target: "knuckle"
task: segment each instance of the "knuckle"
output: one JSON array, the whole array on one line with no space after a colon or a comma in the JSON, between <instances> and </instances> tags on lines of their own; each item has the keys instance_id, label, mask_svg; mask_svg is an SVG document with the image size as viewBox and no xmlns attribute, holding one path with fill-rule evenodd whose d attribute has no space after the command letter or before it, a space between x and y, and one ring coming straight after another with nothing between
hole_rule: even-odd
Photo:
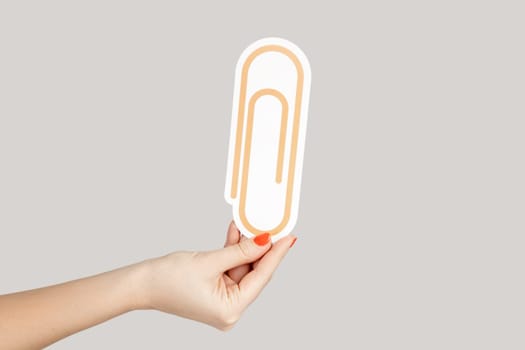
<instances>
[{"instance_id":1,"label":"knuckle","mask_svg":"<svg viewBox=\"0 0 525 350\"><path fill-rule=\"evenodd\" d=\"M250 254L249 248L244 244L245 240L237 245L239 252L240 255L245 259L249 259L251 255Z\"/></svg>"},{"instance_id":2,"label":"knuckle","mask_svg":"<svg viewBox=\"0 0 525 350\"><path fill-rule=\"evenodd\" d=\"M240 314L233 312L229 311L225 311L220 314L218 318L218 324L217 328L222 331L228 331L233 328L240 318Z\"/></svg>"}]
</instances>

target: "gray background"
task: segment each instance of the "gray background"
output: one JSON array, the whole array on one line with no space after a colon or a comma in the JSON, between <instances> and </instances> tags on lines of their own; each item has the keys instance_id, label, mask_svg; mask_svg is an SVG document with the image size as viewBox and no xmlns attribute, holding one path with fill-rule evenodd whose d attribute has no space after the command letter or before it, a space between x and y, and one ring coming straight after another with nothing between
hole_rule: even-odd
<instances>
[{"instance_id":1,"label":"gray background","mask_svg":"<svg viewBox=\"0 0 525 350\"><path fill-rule=\"evenodd\" d=\"M0 9L0 293L32 288L81 277L179 249L211 249L222 245L231 210L223 198L235 62L246 45L264 36L281 36L298 44L312 61L313 81L300 214L296 232L300 238L269 286L232 332L223 334L212 328L165 314L147 311L130 313L55 344L52 349L126 348L130 349L207 348L256 349L303 347L361 349L521 349L525 347L524 257L525 211L524 125L525 107L524 8L516 1L395 1L325 2L285 1L234 2L114 1L2 1Z\"/></svg>"}]
</instances>

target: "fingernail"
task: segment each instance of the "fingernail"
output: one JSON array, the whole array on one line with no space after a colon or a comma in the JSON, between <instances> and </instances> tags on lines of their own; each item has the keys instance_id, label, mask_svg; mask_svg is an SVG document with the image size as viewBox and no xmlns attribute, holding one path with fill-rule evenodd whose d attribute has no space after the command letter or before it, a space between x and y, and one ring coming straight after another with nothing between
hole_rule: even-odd
<instances>
[{"instance_id":1,"label":"fingernail","mask_svg":"<svg viewBox=\"0 0 525 350\"><path fill-rule=\"evenodd\" d=\"M268 233L264 233L257 235L254 239L254 241L257 245L262 246L264 246L269 242L270 238L270 234Z\"/></svg>"},{"instance_id":2,"label":"fingernail","mask_svg":"<svg viewBox=\"0 0 525 350\"><path fill-rule=\"evenodd\" d=\"M297 240L297 237L295 237L290 244L290 248L292 248Z\"/></svg>"}]
</instances>

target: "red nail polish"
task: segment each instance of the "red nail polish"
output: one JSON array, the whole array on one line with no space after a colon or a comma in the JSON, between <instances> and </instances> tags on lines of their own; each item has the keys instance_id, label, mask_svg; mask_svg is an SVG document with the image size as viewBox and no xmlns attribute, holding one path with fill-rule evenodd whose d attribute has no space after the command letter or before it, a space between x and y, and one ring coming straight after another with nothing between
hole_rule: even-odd
<instances>
[{"instance_id":1,"label":"red nail polish","mask_svg":"<svg viewBox=\"0 0 525 350\"><path fill-rule=\"evenodd\" d=\"M295 237L290 244L290 247L291 249L297 240L297 237Z\"/></svg>"},{"instance_id":2,"label":"red nail polish","mask_svg":"<svg viewBox=\"0 0 525 350\"><path fill-rule=\"evenodd\" d=\"M265 246L270 240L270 234L268 233L263 233L258 235L254 238L254 242L258 245L261 246Z\"/></svg>"}]
</instances>

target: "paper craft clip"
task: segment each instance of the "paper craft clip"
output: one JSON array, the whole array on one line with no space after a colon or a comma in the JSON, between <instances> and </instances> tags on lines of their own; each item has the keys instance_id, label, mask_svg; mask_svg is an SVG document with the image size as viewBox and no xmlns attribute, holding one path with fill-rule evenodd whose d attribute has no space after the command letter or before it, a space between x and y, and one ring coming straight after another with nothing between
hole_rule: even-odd
<instances>
[{"instance_id":1,"label":"paper craft clip","mask_svg":"<svg viewBox=\"0 0 525 350\"><path fill-rule=\"evenodd\" d=\"M274 241L292 232L297 220L309 97L311 76L309 63L303 52L291 42L278 38L266 38L251 44L240 56L236 69L229 153L225 192L226 201L232 205L234 221L243 235L249 237L269 231Z\"/></svg>"}]
</instances>

